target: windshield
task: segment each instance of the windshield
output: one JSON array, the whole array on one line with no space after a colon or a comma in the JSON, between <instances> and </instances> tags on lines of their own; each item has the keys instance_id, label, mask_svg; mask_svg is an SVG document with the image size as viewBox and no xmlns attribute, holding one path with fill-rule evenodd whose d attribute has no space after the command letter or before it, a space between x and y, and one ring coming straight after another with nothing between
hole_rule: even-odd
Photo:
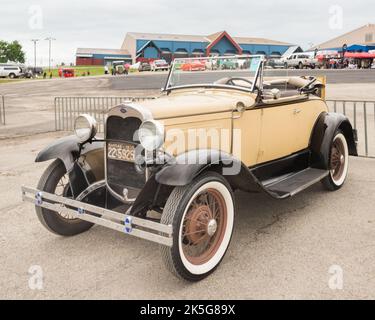
<instances>
[{"instance_id":1,"label":"windshield","mask_svg":"<svg viewBox=\"0 0 375 320\"><path fill-rule=\"evenodd\" d=\"M253 91L257 78L263 58L263 56L225 56L223 57L182 58L174 60L171 69L165 89L171 89L183 86L205 85L220 86L234 86L249 91Z\"/></svg>"}]
</instances>

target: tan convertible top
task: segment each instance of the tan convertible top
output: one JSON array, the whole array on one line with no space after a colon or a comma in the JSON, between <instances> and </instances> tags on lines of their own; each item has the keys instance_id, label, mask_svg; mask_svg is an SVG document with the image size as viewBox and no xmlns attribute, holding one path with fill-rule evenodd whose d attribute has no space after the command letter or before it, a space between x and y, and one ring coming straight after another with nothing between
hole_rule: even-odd
<instances>
[{"instance_id":1,"label":"tan convertible top","mask_svg":"<svg viewBox=\"0 0 375 320\"><path fill-rule=\"evenodd\" d=\"M311 81L310 79L303 77L289 77L281 78L269 77L265 77L264 80L264 84L269 86L281 84L288 84L298 87L296 88L301 88L309 84ZM323 87L325 86L322 81L321 82L318 78L317 81L313 84L316 86Z\"/></svg>"},{"instance_id":2,"label":"tan convertible top","mask_svg":"<svg viewBox=\"0 0 375 320\"><path fill-rule=\"evenodd\" d=\"M294 86L298 88L301 88L309 84L311 81L310 79L303 77L285 77L281 78L275 77L265 77L263 82L265 86L279 85L284 84L288 84ZM235 82L237 85L245 87L249 87L251 85L245 81L237 80L236 78ZM226 77L216 81L215 84L225 84L232 78L230 77ZM314 85L319 87L323 87L325 86L322 81L321 82L318 78ZM247 80L252 81L253 79L251 78L243 77L244 80Z\"/></svg>"}]
</instances>

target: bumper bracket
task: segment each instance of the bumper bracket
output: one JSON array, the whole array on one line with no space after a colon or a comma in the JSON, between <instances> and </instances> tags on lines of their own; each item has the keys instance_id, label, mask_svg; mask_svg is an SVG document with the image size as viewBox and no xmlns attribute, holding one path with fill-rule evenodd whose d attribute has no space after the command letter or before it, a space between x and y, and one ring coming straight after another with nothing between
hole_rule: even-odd
<instances>
[{"instance_id":1,"label":"bumper bracket","mask_svg":"<svg viewBox=\"0 0 375 320\"><path fill-rule=\"evenodd\" d=\"M172 234L172 226L159 223L145 219L143 219L92 205L86 203L45 192L29 187L22 186L22 197L23 201L32 203L40 207L59 213L68 213L79 219L130 235L167 246L171 247L173 243Z\"/></svg>"}]
</instances>

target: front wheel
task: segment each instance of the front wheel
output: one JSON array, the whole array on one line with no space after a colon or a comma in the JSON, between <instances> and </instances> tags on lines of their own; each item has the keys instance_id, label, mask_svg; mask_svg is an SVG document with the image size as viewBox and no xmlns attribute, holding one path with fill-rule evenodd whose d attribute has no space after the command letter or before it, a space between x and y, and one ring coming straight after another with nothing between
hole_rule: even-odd
<instances>
[{"instance_id":1,"label":"front wheel","mask_svg":"<svg viewBox=\"0 0 375 320\"><path fill-rule=\"evenodd\" d=\"M331 145L330 158L330 173L322 182L325 188L330 191L335 191L341 188L344 184L348 173L349 159L349 154L347 141L341 130L336 132L336 133Z\"/></svg>"},{"instance_id":2,"label":"front wheel","mask_svg":"<svg viewBox=\"0 0 375 320\"><path fill-rule=\"evenodd\" d=\"M94 224L75 218L74 216L67 214L62 214L37 206L36 207L36 212L39 219L43 226L44 226L52 233L63 236L73 236L84 232L91 228ZM72 194L68 178L64 164L61 160L58 159L51 163L42 176L38 184L38 190L43 191L72 199Z\"/></svg>"},{"instance_id":3,"label":"front wheel","mask_svg":"<svg viewBox=\"0 0 375 320\"><path fill-rule=\"evenodd\" d=\"M221 262L229 246L233 230L234 220L234 205L233 194L230 186L224 178L215 172L207 172L185 187L176 187L171 194L164 209L161 221L164 224L173 226L173 247L162 246L161 251L163 259L168 270L178 277L192 282L202 280L213 272Z\"/></svg>"}]
</instances>

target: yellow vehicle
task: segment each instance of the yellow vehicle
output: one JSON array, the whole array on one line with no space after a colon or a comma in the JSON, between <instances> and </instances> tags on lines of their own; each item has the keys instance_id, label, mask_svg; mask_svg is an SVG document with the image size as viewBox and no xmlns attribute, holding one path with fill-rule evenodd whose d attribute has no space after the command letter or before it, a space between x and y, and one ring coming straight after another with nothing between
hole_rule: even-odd
<instances>
[{"instance_id":1,"label":"yellow vehicle","mask_svg":"<svg viewBox=\"0 0 375 320\"><path fill-rule=\"evenodd\" d=\"M96 137L96 120L86 114L76 118L75 135L58 140L38 155L37 162L55 159L42 176L37 188L22 187L24 200L35 203L38 219L51 231L59 235L72 236L85 231L97 224L131 235L159 243L162 257L168 269L178 277L191 281L199 281L214 271L223 259L231 240L235 216L234 191L238 189L249 192L264 192L273 198L280 199L291 197L320 181L326 189L333 191L342 187L348 174L349 155L357 156L356 133L345 115L329 113L324 98L324 82L311 77L264 78L263 71L265 60L263 56L198 58L216 66L220 59L231 60L236 69L232 70L208 69L203 72L188 72L172 65L162 97L141 103L125 102L111 109L106 118L104 139Z\"/></svg>"}]
</instances>

